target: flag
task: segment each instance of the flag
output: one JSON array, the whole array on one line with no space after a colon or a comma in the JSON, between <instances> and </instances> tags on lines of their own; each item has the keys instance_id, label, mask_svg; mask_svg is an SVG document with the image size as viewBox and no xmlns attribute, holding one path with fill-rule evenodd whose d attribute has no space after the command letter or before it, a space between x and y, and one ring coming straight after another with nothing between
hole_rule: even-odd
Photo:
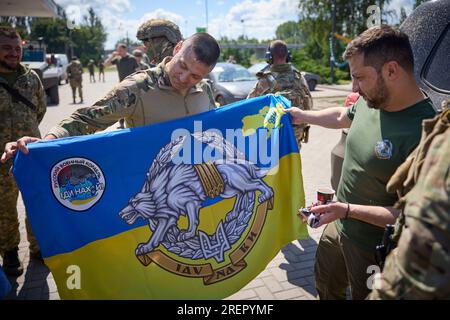
<instances>
[{"instance_id":1,"label":"flag","mask_svg":"<svg viewBox=\"0 0 450 320\"><path fill-rule=\"evenodd\" d=\"M0 299L3 299L11 290L11 285L3 270L1 266L0 267Z\"/></svg>"},{"instance_id":2,"label":"flag","mask_svg":"<svg viewBox=\"0 0 450 320\"><path fill-rule=\"evenodd\" d=\"M14 163L14 174L22 194L29 219L44 258L54 277L61 299L222 299L236 292L256 277L287 242L307 236L307 230L296 215L297 209L305 205L300 156L289 117L284 110L291 104L284 97L269 95L240 102L201 114L154 125L84 136L67 138L30 144L28 156L19 152Z\"/></svg>"}]
</instances>

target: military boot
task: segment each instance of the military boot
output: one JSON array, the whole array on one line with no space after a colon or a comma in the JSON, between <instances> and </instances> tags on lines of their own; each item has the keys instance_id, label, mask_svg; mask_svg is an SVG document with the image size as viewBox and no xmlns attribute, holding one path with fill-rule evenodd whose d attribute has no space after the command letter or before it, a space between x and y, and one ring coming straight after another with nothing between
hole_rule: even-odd
<instances>
[{"instance_id":1,"label":"military boot","mask_svg":"<svg viewBox=\"0 0 450 320\"><path fill-rule=\"evenodd\" d=\"M18 248L16 247L15 249L8 251L5 252L3 258L3 269L6 275L13 276L17 277L23 274L23 266L18 256Z\"/></svg>"}]
</instances>

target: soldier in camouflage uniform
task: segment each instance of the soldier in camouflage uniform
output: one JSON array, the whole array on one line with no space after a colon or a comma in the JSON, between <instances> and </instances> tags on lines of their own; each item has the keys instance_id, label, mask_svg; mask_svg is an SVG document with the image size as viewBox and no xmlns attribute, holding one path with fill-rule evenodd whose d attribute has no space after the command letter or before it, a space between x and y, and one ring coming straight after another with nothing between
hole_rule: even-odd
<instances>
[{"instance_id":1,"label":"soldier in camouflage uniform","mask_svg":"<svg viewBox=\"0 0 450 320\"><path fill-rule=\"evenodd\" d=\"M271 93L283 95L292 102L292 107L297 107L304 110L311 110L313 106L312 99L307 83L302 74L294 67L290 63L290 54L285 43L280 40L275 40L270 45L266 57L270 66L269 70L263 70L257 73L258 81L249 94L247 98L251 98ZM308 139L309 125L303 124L301 125L293 125L295 134L299 148L301 148L301 142L306 143Z\"/></svg>"},{"instance_id":2,"label":"soldier in camouflage uniform","mask_svg":"<svg viewBox=\"0 0 450 320\"><path fill-rule=\"evenodd\" d=\"M80 62L76 56L75 55L72 59L71 63L69 64L67 68L67 72L73 96L73 102L75 105L76 101L76 91L78 87L78 91L80 99L80 103L83 103L82 82L82 78L83 70Z\"/></svg>"},{"instance_id":3,"label":"soldier in camouflage uniform","mask_svg":"<svg viewBox=\"0 0 450 320\"><path fill-rule=\"evenodd\" d=\"M450 145L450 100L445 103L442 114L431 120L424 120L423 125L422 139L418 147L392 177L387 186L389 192L397 191L400 199L396 206L404 210L397 220L392 238L398 245L386 259L385 266L380 277L375 279L373 292L369 295L369 299L450 299Z\"/></svg>"},{"instance_id":4,"label":"soldier in camouflage uniform","mask_svg":"<svg viewBox=\"0 0 450 320\"><path fill-rule=\"evenodd\" d=\"M39 77L36 73L20 63L22 52L20 37L15 30L10 28L0 27L0 143L2 147L9 141L16 140L24 135L41 136L38 127L46 111L45 93ZM0 254L3 258L3 266L5 273L17 276L24 271L18 256L18 246L20 239L17 205L18 189L13 178L8 172L12 164L12 159L0 164ZM30 245L31 257L39 258L39 248L28 224L27 218L26 223ZM6 90L5 86L16 90L25 98L35 106L36 110L20 101Z\"/></svg>"},{"instance_id":5,"label":"soldier in camouflage uniform","mask_svg":"<svg viewBox=\"0 0 450 320\"><path fill-rule=\"evenodd\" d=\"M220 49L215 39L206 33L197 33L188 39L175 45L173 57L167 57L155 68L137 72L129 76L112 90L103 98L90 107L79 109L53 129L46 135L45 140L69 136L90 134L107 128L121 118L125 119L127 127L136 127L176 119L214 109L215 105L211 87L203 78L213 69L220 54ZM8 158L13 156L17 147L25 151L25 144L40 139L25 137L16 142L8 143L5 149L4 158Z\"/></svg>"},{"instance_id":6,"label":"soldier in camouflage uniform","mask_svg":"<svg viewBox=\"0 0 450 320\"><path fill-rule=\"evenodd\" d=\"M170 21L162 19L150 19L142 24L138 29L136 37L143 42L147 50L147 55L151 64L155 65L160 63L166 56L172 56L176 44L182 40L181 33L177 25Z\"/></svg>"}]
</instances>

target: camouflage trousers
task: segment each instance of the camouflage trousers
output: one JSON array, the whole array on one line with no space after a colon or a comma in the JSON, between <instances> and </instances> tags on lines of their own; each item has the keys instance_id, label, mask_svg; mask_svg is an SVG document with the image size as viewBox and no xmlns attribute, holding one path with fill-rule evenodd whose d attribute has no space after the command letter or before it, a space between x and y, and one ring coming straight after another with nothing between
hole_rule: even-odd
<instances>
[{"instance_id":1,"label":"camouflage trousers","mask_svg":"<svg viewBox=\"0 0 450 320\"><path fill-rule=\"evenodd\" d=\"M17 207L17 200L19 191L13 177L8 174L10 166L11 168L12 161L8 161L7 163L0 165L0 255L3 256L4 252L12 250L18 246L20 241L19 225ZM28 240L30 243L30 252L35 253L39 251L39 248L36 239L33 235L27 217L26 220L26 227Z\"/></svg>"},{"instance_id":2,"label":"camouflage trousers","mask_svg":"<svg viewBox=\"0 0 450 320\"><path fill-rule=\"evenodd\" d=\"M73 98L75 101L76 95L76 91L78 87L78 93L81 100L83 100L82 83L82 81L80 80L76 80L72 79L70 80L70 84L72 91Z\"/></svg>"}]
</instances>

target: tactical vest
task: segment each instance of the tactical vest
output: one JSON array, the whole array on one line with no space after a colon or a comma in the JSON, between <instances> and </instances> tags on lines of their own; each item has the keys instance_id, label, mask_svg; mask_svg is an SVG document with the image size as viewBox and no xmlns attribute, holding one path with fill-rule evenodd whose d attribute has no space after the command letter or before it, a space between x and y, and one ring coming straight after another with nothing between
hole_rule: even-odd
<instances>
[{"instance_id":1,"label":"tactical vest","mask_svg":"<svg viewBox=\"0 0 450 320\"><path fill-rule=\"evenodd\" d=\"M68 67L71 78L75 79L77 78L81 78L82 74L82 68L80 63L78 62L71 62Z\"/></svg>"},{"instance_id":2,"label":"tactical vest","mask_svg":"<svg viewBox=\"0 0 450 320\"><path fill-rule=\"evenodd\" d=\"M414 151L410 154L406 160L396 171L389 181L386 188L389 193L397 192L399 199L394 206L394 208L402 210L396 222L394 232L391 237L393 241L398 242L405 223L405 216L403 212L406 202L406 196L413 188L417 182L426 157L434 138L446 132L450 127L450 100L443 103L442 112L432 119L423 121L422 135L419 144Z\"/></svg>"},{"instance_id":3,"label":"tactical vest","mask_svg":"<svg viewBox=\"0 0 450 320\"><path fill-rule=\"evenodd\" d=\"M257 73L258 78L266 78L271 87L263 94L273 93L274 94L282 95L291 101L293 107L297 107L304 110L312 110L312 101L307 84L300 72L290 65L275 66L281 68L278 70L271 69ZM301 143L307 143L309 139L309 133L310 125L306 124L300 125L293 125L295 135L299 148L301 148Z\"/></svg>"}]
</instances>

